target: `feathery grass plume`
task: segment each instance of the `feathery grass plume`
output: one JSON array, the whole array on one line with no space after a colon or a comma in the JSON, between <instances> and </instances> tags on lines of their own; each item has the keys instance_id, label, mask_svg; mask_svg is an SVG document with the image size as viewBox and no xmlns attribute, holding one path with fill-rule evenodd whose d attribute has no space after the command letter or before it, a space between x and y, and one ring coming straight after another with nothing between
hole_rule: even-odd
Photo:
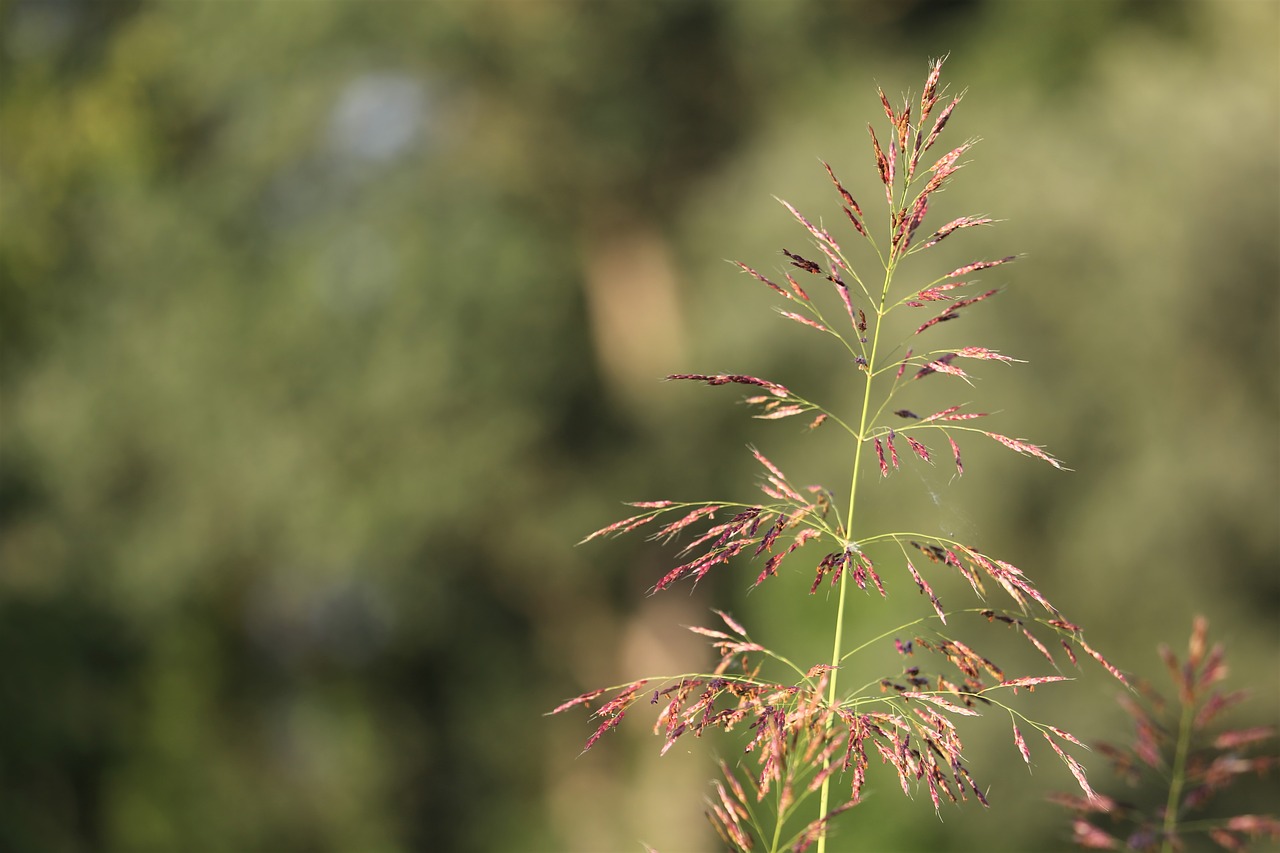
<instances>
[{"instance_id":1,"label":"feathery grass plume","mask_svg":"<svg viewBox=\"0 0 1280 853\"><path fill-rule=\"evenodd\" d=\"M1280 764L1280 755L1275 746L1276 730L1269 726L1222 730L1214 725L1219 714L1247 698L1246 690L1224 691L1219 685L1228 675L1223 645L1216 645L1206 653L1208 626L1204 617L1195 618L1186 658L1181 660L1163 644L1158 650L1176 689L1176 700L1171 701L1143 680L1137 683L1139 699L1127 692L1118 699L1134 725L1134 741L1128 745L1096 744L1095 749L1110 759L1116 776L1131 789L1124 801L1101 795L1090 799L1059 793L1050 798L1073 811L1073 840L1081 848L1150 851L1184 850L1202 836L1223 850L1243 850L1258 837L1280 840L1280 819L1273 815L1233 814L1227 790L1249 776L1259 776Z\"/></svg>"},{"instance_id":2,"label":"feathery grass plume","mask_svg":"<svg viewBox=\"0 0 1280 853\"><path fill-rule=\"evenodd\" d=\"M903 528L892 533L868 529L858 505L864 491L908 464L935 464L931 448L945 439L958 476L965 474L960 443L978 435L1061 469L1063 464L1039 445L968 424L989 415L956 402L939 405L924 417L896 402L906 390L942 393L958 386L935 375L971 380L956 360L1015 362L1020 360L976 344L930 348L942 324L955 321L1003 290L979 285L980 277L1016 258L978 259L933 277L914 258L960 230L992 224L991 218L966 216L928 227L932 198L954 178L975 141L966 141L919 169L960 101L940 89L942 60L931 62L914 121L910 101L897 108L880 92L889 128L880 135L870 126L871 153L889 205L878 226L826 162L822 164L853 232L848 240L784 201L813 248L781 251L788 269L773 277L739 261L737 267L786 302L783 318L818 331L851 370L852 397L823 405L776 381L741 374L675 373L667 379L752 387L756 418L780 421L800 414L845 434L848 452L838 473L849 486L843 500L823 485L799 485L770 457L753 447L763 500L651 501L630 504L641 512L605 526L583 541L649 528L653 540L686 539L673 568L654 582L653 593L751 563L756 588L784 571L812 572L811 594L828 584L836 601L829 656L811 661L756 639L731 615L717 610L721 625L690 629L708 639L719 658L706 672L647 677L580 695L554 712L603 701L591 714L596 726L583 751L592 747L638 703L652 705L664 754L681 739L719 729L742 737L742 755L719 763L724 777L709 800L708 817L725 844L736 850L824 849L836 817L863 802L863 792L884 783L877 766L908 795L924 789L934 808L971 799L988 806L984 788L975 781L961 735L970 719L995 712L1012 723L1012 748L1030 764L1027 734L1039 733L1091 803L1096 798L1074 750L1084 747L1070 732L1026 716L1018 707L1018 695L1069 680L1058 668L1076 662L1076 646L1123 683L1126 677L1092 646L1018 567L964 542ZM853 588L888 600L882 572L907 576L926 602L891 600L905 611L899 628L879 636L850 639L845 620ZM1051 671L1010 672L964 640L963 627L986 633L1003 628L993 643L1030 643ZM974 593L982 606L949 610L937 592L950 574ZM852 690L842 675L856 664L881 675ZM917 328L903 341L890 340L890 328ZM1007 610L987 602L988 588L1007 599ZM899 459L899 438L920 462ZM927 305L933 316L921 324L911 313Z\"/></svg>"}]
</instances>

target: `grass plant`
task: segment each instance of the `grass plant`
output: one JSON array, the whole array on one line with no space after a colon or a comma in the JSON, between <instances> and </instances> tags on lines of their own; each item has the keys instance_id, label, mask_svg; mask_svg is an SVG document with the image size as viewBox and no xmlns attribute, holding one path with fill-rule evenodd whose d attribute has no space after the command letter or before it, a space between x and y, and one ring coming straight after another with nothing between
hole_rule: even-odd
<instances>
[{"instance_id":1,"label":"grass plant","mask_svg":"<svg viewBox=\"0 0 1280 853\"><path fill-rule=\"evenodd\" d=\"M588 750L638 706L653 708L663 753L684 739L720 729L742 739L740 757L722 761L707 813L722 841L733 850L825 850L835 818L863 802L875 764L892 769L878 778L909 795L925 791L934 809L970 798L987 807L986 790L973 774L961 731L977 717L1003 717L1014 749L1030 764L1033 746L1057 757L1088 799L1095 796L1075 752L1084 746L1072 733L1020 711L1021 693L1071 680L1065 673L1083 657L1097 662L1123 683L1125 676L1086 640L1082 629L1056 608L1022 569L963 540L928 533L909 522L894 530L870 529L863 510L869 490L907 465L946 465L965 475L962 444L990 441L1059 470L1065 466L1042 446L987 428L989 413L952 396L974 390L970 370L1019 360L984 346L942 344L968 313L1003 291L981 280L1004 272L1016 256L974 259L939 275L928 271L929 250L965 230L993 225L992 218L970 215L931 225L930 206L962 167L976 139L947 148L938 145L963 95L948 96L941 82L943 60L935 60L918 97L894 103L880 90L886 128L868 126L870 150L884 195L885 213L871 217L826 163L822 164L839 201L840 234L782 201L809 241L805 249L783 249L784 269L772 274L738 262L742 273L777 296L781 319L804 326L833 350L832 368L850 370L851 398L822 404L779 382L744 374L674 373L668 380L742 386L756 418L843 432L848 454L832 460L836 486L810 485L792 479L760 449L751 448L762 496L746 500L642 501L630 505L637 511L582 540L642 531L665 544L684 537L675 567L654 582L654 593L747 565L752 586L765 587L782 572L812 572L811 595L826 585L836 600L828 653L816 660L758 641L734 615L717 609L715 624L690 629L710 640L719 660L705 672L646 676L584 693L560 705L553 714L586 705L596 726L583 748ZM903 615L897 629L874 636L855 636L850 613L855 593L881 597ZM888 598L883 572L901 572L921 596ZM1039 665L1015 671L995 662L1012 643ZM936 591L956 581L973 606L950 610ZM998 651L978 650L960 624L971 623ZM872 680L847 676L882 658L885 668Z\"/></svg>"},{"instance_id":2,"label":"grass plant","mask_svg":"<svg viewBox=\"0 0 1280 853\"><path fill-rule=\"evenodd\" d=\"M1051 798L1074 812L1073 837L1078 846L1088 849L1110 849L1170 853L1208 842L1217 850L1242 850L1259 837L1280 841L1280 820L1270 815L1237 812L1229 790L1242 781L1262 775L1280 764L1280 756L1265 751L1274 747L1275 729L1269 725L1224 730L1217 725L1221 715L1247 698L1248 691L1221 689L1229 673L1222 644L1208 645L1208 620L1195 618L1186 656L1181 660L1163 644L1158 651L1176 689L1176 699L1170 700L1144 680L1135 680L1137 693L1123 692L1118 700L1133 722L1133 740L1126 745L1095 744L1094 748L1109 758L1116 776L1131 792L1122 799L1100 794L1088 798L1058 793Z\"/></svg>"}]
</instances>

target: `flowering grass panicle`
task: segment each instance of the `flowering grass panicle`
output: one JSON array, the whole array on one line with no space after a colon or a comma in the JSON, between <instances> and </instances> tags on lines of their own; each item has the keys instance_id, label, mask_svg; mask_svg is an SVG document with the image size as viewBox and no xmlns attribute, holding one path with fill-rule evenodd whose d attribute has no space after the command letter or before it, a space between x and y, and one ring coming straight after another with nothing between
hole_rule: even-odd
<instances>
[{"instance_id":1,"label":"flowering grass panicle","mask_svg":"<svg viewBox=\"0 0 1280 853\"><path fill-rule=\"evenodd\" d=\"M1194 838L1207 838L1222 850L1241 850L1259 836L1280 841L1280 819L1270 815L1230 814L1236 807L1225 793L1243 779L1259 776L1280 764L1280 756L1274 752L1275 728L1268 726L1224 730L1216 726L1219 716L1248 697L1245 690L1224 691L1219 684L1229 675L1222 645L1207 646L1208 622L1199 616L1194 623L1186 658L1181 660L1163 644L1159 651L1178 693L1172 702L1145 681L1137 681L1138 695L1123 693L1118 700L1133 722L1134 740L1128 745L1095 744L1095 749L1110 759L1116 776L1133 791L1125 801L1101 795L1088 799L1062 793L1050 798L1075 812L1072 836L1082 848L1146 851L1185 850Z\"/></svg>"},{"instance_id":2,"label":"flowering grass panicle","mask_svg":"<svg viewBox=\"0 0 1280 853\"><path fill-rule=\"evenodd\" d=\"M759 496L745 501L648 501L630 504L636 512L597 531L583 541L642 530L661 542L684 540L673 567L654 582L654 593L744 563L757 588L786 570L812 573L811 595L827 585L836 601L829 654L818 661L797 660L756 639L732 615L717 610L717 624L691 629L707 638L720 657L708 672L646 677L582 694L554 710L589 706L595 726L583 749L590 749L637 705L651 707L662 751L712 730L734 733L743 741L741 758L723 762L707 815L725 843L737 850L824 849L834 818L861 803L880 766L906 795L925 791L934 808L971 799L988 806L985 788L974 777L961 734L967 720L995 713L1008 719L1012 747L1030 764L1032 747L1043 740L1090 799L1094 794L1074 751L1083 745L1067 731L1024 715L1017 694L1064 681L1063 665L1076 665L1079 651L1123 682L1125 676L1099 653L1020 568L967 542L919 531L869 529L859 510L860 493L910 464L935 464L941 455L963 475L962 443L984 439L1062 469L1064 464L1039 445L984 427L988 414L965 403L920 404L953 383L969 383L973 365L1019 360L981 345L942 346L939 332L1002 291L980 280L1016 257L978 258L936 276L914 258L965 229L991 225L988 217L964 216L929 226L931 204L962 167L974 139L941 153L934 150L962 97L948 97L940 86L942 60L932 61L920 98L896 106L880 91L888 129L868 127L874 164L887 202L885 215L872 218L827 163L823 163L849 230L838 235L782 201L809 239L808 249L783 249L786 268L770 275L742 262L737 267L780 299L779 316L822 335L852 372L853 397L825 405L775 381L742 374L675 373L667 379L745 388L755 417L766 420L800 419L811 429L839 430L847 440L848 456L834 461L847 490L799 483L756 447L749 449L759 469ZM885 574L906 576L928 604L892 631L852 642L845 632L852 588L887 600ZM1014 673L961 639L965 622L1023 645L1040 670ZM976 606L950 610L937 593L951 575L976 596ZM840 676L854 665L878 669L880 676L851 688Z\"/></svg>"}]
</instances>

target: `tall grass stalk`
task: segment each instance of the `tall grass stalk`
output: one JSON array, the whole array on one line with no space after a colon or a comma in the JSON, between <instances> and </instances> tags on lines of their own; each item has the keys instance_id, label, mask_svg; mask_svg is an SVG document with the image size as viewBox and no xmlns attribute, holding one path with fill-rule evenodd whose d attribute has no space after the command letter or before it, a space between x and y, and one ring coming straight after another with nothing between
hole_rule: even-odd
<instances>
[{"instance_id":1,"label":"tall grass stalk","mask_svg":"<svg viewBox=\"0 0 1280 853\"><path fill-rule=\"evenodd\" d=\"M776 381L742 374L673 374L667 379L746 387L757 419L799 421L846 434L852 463L845 506L823 485L799 485L758 448L749 448L760 468L760 502L654 500L630 504L638 512L595 531L583 541L645 529L662 543L688 536L675 567L655 582L654 592L754 562L756 587L786 570L806 570L797 553L818 554L810 594L829 584L838 590L829 658L809 665L755 640L735 617L717 609L718 624L690 629L709 639L720 660L706 672L668 676L652 675L581 694L552 712L588 705L596 725L583 750L589 749L643 699L655 707L664 753L682 738L715 729L737 733L744 742L739 760L723 760L707 815L724 842L733 850L825 849L834 820L885 779L867 777L875 756L905 794L926 790L934 809L971 798L988 806L984 788L974 780L960 734L967 720L993 710L1010 721L1013 746L1029 765L1031 758L1024 732L1039 734L1086 794L1093 796L1082 765L1070 752L1083 746L1071 733L1019 711L1018 693L1066 680L1063 664L1076 665L1078 650L1124 682L1124 677L1016 566L965 542L904 527L893 532L870 530L858 507L859 493L910 464L936 465L940 447L958 477L965 473L960 441L988 440L1061 470L1063 463L1037 444L984 428L988 414L965 403L931 403L937 393L972 384L968 365L1019 360L980 345L943 345L949 330L978 305L1003 291L979 282L984 275L1002 275L1014 256L973 260L940 275L915 259L958 232L994 224L988 217L965 216L929 226L931 204L961 168L976 140L965 141L940 156L933 152L961 99L941 88L942 59L931 63L920 96L895 105L880 91L887 129L868 126L871 149L887 212L873 220L825 162L848 236L837 236L783 201L810 241L810 250L782 252L786 267L768 275L743 262L737 267L781 300L780 317L805 326L836 347L835 367L845 365L862 376L858 398L825 406ZM906 574L928 605L894 601L904 615L899 627L881 636L853 639L847 636L853 588L888 599L879 571L888 565ZM1042 664L1038 671L1011 673L960 637L999 629L995 642L1024 644ZM933 586L957 582L977 596L977 607L947 609ZM881 675L851 690L841 674L875 666ZM1004 606L988 603L989 586L997 588Z\"/></svg>"}]
</instances>

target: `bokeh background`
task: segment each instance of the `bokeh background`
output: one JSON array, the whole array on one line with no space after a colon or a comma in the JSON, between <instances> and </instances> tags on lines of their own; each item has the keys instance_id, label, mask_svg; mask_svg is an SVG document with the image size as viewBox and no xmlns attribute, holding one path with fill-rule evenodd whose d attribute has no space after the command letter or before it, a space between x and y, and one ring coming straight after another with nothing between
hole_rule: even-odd
<instances>
[{"instance_id":1,"label":"bokeh background","mask_svg":"<svg viewBox=\"0 0 1280 853\"><path fill-rule=\"evenodd\" d=\"M831 605L801 574L748 596L743 572L646 598L672 553L640 539L573 545L636 499L750 497L757 468L744 447L755 443L802 482L845 483L847 455L788 424L746 419L736 391L661 383L666 372L754 372L832 401L847 391L847 366L803 329L770 314L768 293L723 260L773 271L808 240L772 195L834 223L840 218L820 157L871 207L878 191L864 124L883 119L874 89L918 92L931 57L950 53L943 80L968 92L947 134L983 139L940 204L939 222L969 212L1005 221L951 238L957 259L1024 254L986 280L1008 292L966 315L963 337L1029 360L1013 369L991 364L971 394L1010 433L1044 443L1075 470L1067 474L996 448L968 447L965 478L913 467L869 506L874 522L959 532L1026 569L1120 666L1160 677L1157 643L1183 647L1195 612L1228 644L1235 682L1256 692L1231 723L1275 723L1280 705L1280 465L1276 427L1280 406L1280 4L1247 0L869 0L865 2L146 2L0 1L0 848L17 851L583 851L714 848L702 811L714 755L696 748L662 757L642 718L578 757L592 726L583 715L542 716L567 696L648 674L700 667L711 653L684 628L726 608L773 645L821 661ZM1064 849L1069 824L1043 797L1074 782L1043 749L1028 774L999 718L970 727L975 772L990 788L990 812L904 800L891 774L842 822L834 847L853 850ZM1087 739L1124 739L1114 683L1087 667L1073 686L1035 694L1042 714ZM888 602L856 600L852 630L916 616L922 600L903 586ZM1239 803L1280 802L1274 777L1239 794Z\"/></svg>"}]
</instances>

